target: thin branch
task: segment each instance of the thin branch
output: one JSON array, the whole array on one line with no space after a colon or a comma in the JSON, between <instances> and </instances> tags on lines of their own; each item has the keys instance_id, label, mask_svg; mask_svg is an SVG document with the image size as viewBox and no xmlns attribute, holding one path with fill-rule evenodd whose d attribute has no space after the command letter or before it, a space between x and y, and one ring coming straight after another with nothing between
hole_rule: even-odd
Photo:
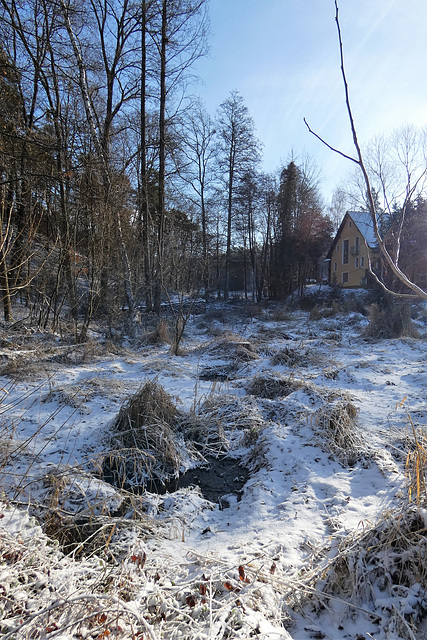
<instances>
[{"instance_id":1,"label":"thin branch","mask_svg":"<svg viewBox=\"0 0 427 640\"><path fill-rule=\"evenodd\" d=\"M304 122L307 127L308 131L317 138L327 147L332 151L353 162L359 165L359 161L356 159L333 147L321 137L321 136L311 129L305 117L304 118Z\"/></svg>"}]
</instances>

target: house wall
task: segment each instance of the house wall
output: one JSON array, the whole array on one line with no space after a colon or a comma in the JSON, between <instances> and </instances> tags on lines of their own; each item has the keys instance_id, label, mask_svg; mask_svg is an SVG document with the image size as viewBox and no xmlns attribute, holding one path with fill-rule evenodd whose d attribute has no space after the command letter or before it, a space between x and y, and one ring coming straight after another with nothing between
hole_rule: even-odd
<instances>
[{"instance_id":1,"label":"house wall","mask_svg":"<svg viewBox=\"0 0 427 640\"><path fill-rule=\"evenodd\" d=\"M366 271L368 267L368 248L365 243L363 236L350 216L346 215L341 231L336 240L336 244L332 252L330 266L330 282L346 288L354 288L366 285Z\"/></svg>"}]
</instances>

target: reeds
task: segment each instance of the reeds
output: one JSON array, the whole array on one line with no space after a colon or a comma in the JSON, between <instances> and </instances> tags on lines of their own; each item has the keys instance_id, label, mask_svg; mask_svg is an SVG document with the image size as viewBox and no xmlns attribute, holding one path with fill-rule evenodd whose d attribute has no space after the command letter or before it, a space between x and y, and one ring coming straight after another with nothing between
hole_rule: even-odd
<instances>
[{"instance_id":1,"label":"reeds","mask_svg":"<svg viewBox=\"0 0 427 640\"><path fill-rule=\"evenodd\" d=\"M358 410L350 398L345 397L341 397L336 400L326 403L315 415L316 421L332 452L336 454L340 460L346 464L353 465L361 455L364 448L362 439L359 432L357 422Z\"/></svg>"}]
</instances>

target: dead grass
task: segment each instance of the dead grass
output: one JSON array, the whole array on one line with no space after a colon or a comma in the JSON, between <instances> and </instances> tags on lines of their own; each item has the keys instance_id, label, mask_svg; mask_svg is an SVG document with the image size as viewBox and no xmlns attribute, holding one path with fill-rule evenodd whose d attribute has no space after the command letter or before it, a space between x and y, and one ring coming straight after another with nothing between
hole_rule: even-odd
<instances>
[{"instance_id":1,"label":"dead grass","mask_svg":"<svg viewBox=\"0 0 427 640\"><path fill-rule=\"evenodd\" d=\"M86 402L93 400L96 396L112 398L117 400L126 396L129 394L129 388L130 384L111 378L94 377L77 384L72 384L60 386L53 386L50 390L43 398L43 402L57 401L63 404L77 408L82 408Z\"/></svg>"},{"instance_id":2,"label":"dead grass","mask_svg":"<svg viewBox=\"0 0 427 640\"><path fill-rule=\"evenodd\" d=\"M248 340L238 334L230 332L226 332L221 335L221 339L217 339L209 343L202 348L204 352L212 356L227 358L240 363L249 362L259 358L254 345Z\"/></svg>"},{"instance_id":3,"label":"dead grass","mask_svg":"<svg viewBox=\"0 0 427 640\"><path fill-rule=\"evenodd\" d=\"M43 478L43 500L30 504L29 511L36 516L46 534L50 538L58 541L62 550L76 558L100 553L106 557L113 534L118 534L120 530L129 530L129 523L137 520L139 529L148 534L155 532L155 522L144 513L143 497L133 495L119 488L115 488L92 475L103 456L91 462L89 471L72 467L56 468Z\"/></svg>"},{"instance_id":4,"label":"dead grass","mask_svg":"<svg viewBox=\"0 0 427 640\"><path fill-rule=\"evenodd\" d=\"M261 409L255 399L250 397L238 398L234 396L226 396L222 395L213 395L206 400L200 409L209 430L213 430L220 435L227 448L232 441L235 447L241 445L246 446L254 444L265 427L265 422L263 418Z\"/></svg>"},{"instance_id":5,"label":"dead grass","mask_svg":"<svg viewBox=\"0 0 427 640\"><path fill-rule=\"evenodd\" d=\"M290 377L282 376L278 374L265 375L261 374L254 377L245 388L248 394L261 398L272 399L280 397L285 397L297 390L302 388L306 385L303 381Z\"/></svg>"},{"instance_id":6,"label":"dead grass","mask_svg":"<svg viewBox=\"0 0 427 640\"><path fill-rule=\"evenodd\" d=\"M144 339L144 343L153 345L170 344L171 340L167 321L163 319L160 319L155 329L147 334Z\"/></svg>"},{"instance_id":7,"label":"dead grass","mask_svg":"<svg viewBox=\"0 0 427 640\"><path fill-rule=\"evenodd\" d=\"M318 426L321 430L321 434L325 437L329 447L333 453L337 455L340 460L346 464L353 465L359 458L364 448L362 439L360 435L357 422L358 410L350 398L345 396L327 403L315 414L315 419Z\"/></svg>"},{"instance_id":8,"label":"dead grass","mask_svg":"<svg viewBox=\"0 0 427 640\"><path fill-rule=\"evenodd\" d=\"M300 589L289 595L288 604L293 608L310 615L313 610L318 614L327 609L331 614L335 613L338 624L353 613L363 613L378 625L387 638L403 638L411 640L421 637L417 633L419 622L425 618L427 611L426 591L427 587L427 532L424 514L414 507L409 506L404 508L386 512L375 525L368 525L346 537L339 545L335 557L319 565L314 573L308 576Z\"/></svg>"},{"instance_id":9,"label":"dead grass","mask_svg":"<svg viewBox=\"0 0 427 640\"><path fill-rule=\"evenodd\" d=\"M291 368L298 367L302 367L306 368L315 366L320 367L325 366L326 358L320 351L301 344L295 347L286 346L272 356L270 363L274 366L283 365Z\"/></svg>"},{"instance_id":10,"label":"dead grass","mask_svg":"<svg viewBox=\"0 0 427 640\"><path fill-rule=\"evenodd\" d=\"M334 299L329 306L324 306L316 304L310 313L310 320L315 321L325 318L329 318L334 317L338 315L342 312L342 308L339 302Z\"/></svg>"},{"instance_id":11,"label":"dead grass","mask_svg":"<svg viewBox=\"0 0 427 640\"><path fill-rule=\"evenodd\" d=\"M369 324L363 331L363 336L378 339L387 339L404 337L417 338L421 337L411 318L410 311L410 306L407 304L395 303L384 309L379 309L381 308L375 303L369 307Z\"/></svg>"},{"instance_id":12,"label":"dead grass","mask_svg":"<svg viewBox=\"0 0 427 640\"><path fill-rule=\"evenodd\" d=\"M147 381L122 407L110 427L110 451L104 457L104 475L119 475L120 483L143 484L151 477L167 478L177 474L181 463L181 453L183 449L183 436L179 432L184 422L183 416L178 410L171 396L167 394L161 385L154 381Z\"/></svg>"},{"instance_id":13,"label":"dead grass","mask_svg":"<svg viewBox=\"0 0 427 640\"><path fill-rule=\"evenodd\" d=\"M406 456L405 471L408 484L408 494L409 502L415 501L419 505L426 505L427 501L427 438L425 429L415 423L412 416L407 403L407 396L395 406L396 408L404 411L406 415L406 420L409 431L406 438L408 451Z\"/></svg>"},{"instance_id":14,"label":"dead grass","mask_svg":"<svg viewBox=\"0 0 427 640\"><path fill-rule=\"evenodd\" d=\"M271 312L270 317L271 321L276 322L288 322L292 320L292 314L289 310L288 308L276 308Z\"/></svg>"}]
</instances>

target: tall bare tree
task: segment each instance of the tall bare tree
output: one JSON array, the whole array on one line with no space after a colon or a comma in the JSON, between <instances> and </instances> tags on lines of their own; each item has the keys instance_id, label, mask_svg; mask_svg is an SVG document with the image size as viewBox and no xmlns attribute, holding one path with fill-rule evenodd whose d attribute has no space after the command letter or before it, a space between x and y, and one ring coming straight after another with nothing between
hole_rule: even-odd
<instances>
[{"instance_id":1,"label":"tall bare tree","mask_svg":"<svg viewBox=\"0 0 427 640\"><path fill-rule=\"evenodd\" d=\"M261 152L261 145L255 136L255 125L242 96L236 91L232 91L228 98L220 106L217 127L220 142L219 165L226 194L226 247L224 296L227 301L229 296L231 251L234 220L236 191L238 184L238 178L253 170L260 160Z\"/></svg>"},{"instance_id":2,"label":"tall bare tree","mask_svg":"<svg viewBox=\"0 0 427 640\"><path fill-rule=\"evenodd\" d=\"M158 165L158 191L156 223L157 234L155 239L156 251L154 263L154 307L157 312L160 310L164 248L164 240L166 220L166 180L169 143L173 137L173 127L180 101L177 97L177 93L185 94L192 66L198 58L206 53L206 0L156 0L159 6L160 28L151 33L158 51L159 76L158 91L159 160Z\"/></svg>"},{"instance_id":3,"label":"tall bare tree","mask_svg":"<svg viewBox=\"0 0 427 640\"><path fill-rule=\"evenodd\" d=\"M211 200L216 181L215 170L217 150L214 124L209 115L198 101L190 112L186 112L182 127L178 170L180 178L188 188L186 192L196 212L196 216L201 226L202 238L203 278L205 294L207 298L209 289L210 227L212 223L209 209L213 206Z\"/></svg>"}]
</instances>

